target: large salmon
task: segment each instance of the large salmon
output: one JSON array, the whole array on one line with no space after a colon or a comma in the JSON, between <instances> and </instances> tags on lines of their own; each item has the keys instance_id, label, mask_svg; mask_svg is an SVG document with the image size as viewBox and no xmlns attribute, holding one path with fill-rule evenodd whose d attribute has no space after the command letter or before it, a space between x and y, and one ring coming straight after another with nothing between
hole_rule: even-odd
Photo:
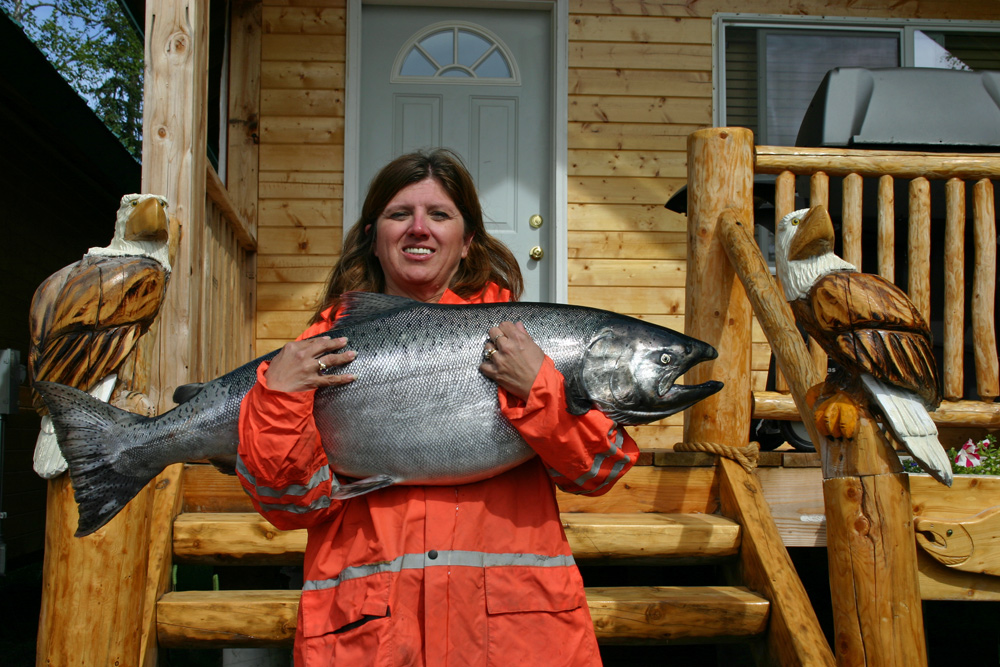
<instances>
[{"instance_id":1,"label":"large salmon","mask_svg":"<svg viewBox=\"0 0 1000 667\"><path fill-rule=\"evenodd\" d=\"M357 356L346 368L358 379L346 385L321 389L316 393L314 415L333 472L359 481L334 487L333 498L348 498L392 484L460 484L490 478L527 460L535 454L499 410L496 385L479 372L488 329L503 321L520 321L565 377L568 410L577 415L596 408L621 425L644 424L666 417L721 389L721 382L711 381L693 387L673 384L691 366L717 356L713 347L674 331L630 317L592 308L540 303L511 303L455 306L423 303L382 294L352 293L345 296L346 314L326 336L345 336ZM274 351L205 384L183 387L175 396L179 406L152 419L122 411L68 386L41 382L35 384L51 414L60 447L68 463L80 512L77 536L88 535L108 522L145 484L172 463L209 459L231 469L236 462L238 416L241 400L255 382L257 365L275 356Z\"/></svg>"}]
</instances>

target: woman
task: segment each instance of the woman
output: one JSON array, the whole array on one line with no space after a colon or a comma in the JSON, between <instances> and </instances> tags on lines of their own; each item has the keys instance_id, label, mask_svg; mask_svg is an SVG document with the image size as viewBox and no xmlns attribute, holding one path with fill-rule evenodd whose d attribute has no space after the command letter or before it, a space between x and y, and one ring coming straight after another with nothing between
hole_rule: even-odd
<instances>
[{"instance_id":1,"label":"woman","mask_svg":"<svg viewBox=\"0 0 1000 667\"><path fill-rule=\"evenodd\" d=\"M349 290L379 291L429 302L457 304L511 301L521 293L521 276L511 252L486 233L472 179L454 154L441 150L402 156L382 169L370 187L359 222L348 235L343 256L333 270L322 305L306 332L258 370L258 383L244 399L240 417L240 478L258 510L279 529L309 529L295 647L296 665L597 665L601 663L581 580L562 529L552 481L568 492L602 494L634 463L639 453L631 437L596 410L577 418L567 413L562 376L520 324L505 322L489 330L481 372L496 382L501 410L539 457L490 479L460 486L395 486L344 501L330 501L331 473L311 414L315 389L353 381L349 373L321 374L327 367L348 365L355 355L346 339L307 338L330 329L338 316L339 294Z\"/></svg>"}]
</instances>

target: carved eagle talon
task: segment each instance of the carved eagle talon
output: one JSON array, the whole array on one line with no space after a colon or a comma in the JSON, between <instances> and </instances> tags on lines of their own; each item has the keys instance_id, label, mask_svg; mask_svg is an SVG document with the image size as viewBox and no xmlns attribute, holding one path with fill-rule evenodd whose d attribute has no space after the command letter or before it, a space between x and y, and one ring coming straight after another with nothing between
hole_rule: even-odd
<instances>
[{"instance_id":1,"label":"carved eagle talon","mask_svg":"<svg viewBox=\"0 0 1000 667\"><path fill-rule=\"evenodd\" d=\"M817 428L822 435L837 439L853 439L857 431L859 416L857 406L847 393L838 391L818 404L814 411L814 417Z\"/></svg>"}]
</instances>

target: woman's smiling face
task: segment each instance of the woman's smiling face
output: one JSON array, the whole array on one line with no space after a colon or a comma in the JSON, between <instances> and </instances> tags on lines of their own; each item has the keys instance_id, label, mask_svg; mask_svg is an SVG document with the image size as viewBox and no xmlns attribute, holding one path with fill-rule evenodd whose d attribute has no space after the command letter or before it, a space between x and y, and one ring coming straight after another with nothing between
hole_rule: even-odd
<instances>
[{"instance_id":1,"label":"woman's smiling face","mask_svg":"<svg viewBox=\"0 0 1000 667\"><path fill-rule=\"evenodd\" d=\"M436 180L428 178L403 188L392 198L378 217L374 253L379 260L385 276L386 293L408 297L427 302L437 302L450 284L462 259L466 257L473 237L466 234L464 219L451 198Z\"/></svg>"}]
</instances>

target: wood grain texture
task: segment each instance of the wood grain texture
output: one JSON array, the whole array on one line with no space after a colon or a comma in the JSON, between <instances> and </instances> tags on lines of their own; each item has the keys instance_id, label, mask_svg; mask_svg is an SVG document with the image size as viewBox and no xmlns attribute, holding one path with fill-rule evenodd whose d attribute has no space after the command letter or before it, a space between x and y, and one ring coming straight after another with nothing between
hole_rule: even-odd
<instances>
[{"instance_id":1,"label":"wood grain texture","mask_svg":"<svg viewBox=\"0 0 1000 667\"><path fill-rule=\"evenodd\" d=\"M168 275L158 261L142 256L109 257L105 256L87 256L48 277L37 289L32 300L29 322L30 341L28 364L32 381L57 382L87 391L111 373L123 373L121 367L138 348L138 342L154 322L166 297ZM33 392L35 410L47 412L40 396Z\"/></svg>"},{"instance_id":2,"label":"wood grain texture","mask_svg":"<svg viewBox=\"0 0 1000 667\"><path fill-rule=\"evenodd\" d=\"M809 335L825 349L854 382L860 374L868 374L919 395L930 408L936 407L941 401L939 380L931 340L929 325L906 295L894 285L877 275L848 272L833 272L817 280L806 298L794 300L791 305L797 321Z\"/></svg>"},{"instance_id":3,"label":"wood grain texture","mask_svg":"<svg viewBox=\"0 0 1000 667\"><path fill-rule=\"evenodd\" d=\"M789 665L834 665L834 658L805 589L783 544L758 480L732 460L720 458L719 465L722 514L738 522L743 528L739 568L741 579L750 589L758 592L771 602L771 615L766 634L767 653L774 664Z\"/></svg>"},{"instance_id":4,"label":"wood grain texture","mask_svg":"<svg viewBox=\"0 0 1000 667\"><path fill-rule=\"evenodd\" d=\"M890 457L869 456L864 450L888 449L873 420L864 417L854 442L847 444L838 452L854 458L854 462L842 466L844 476L834 476L824 467L824 489L831 588L834 594L835 646L839 665L921 665L927 662L920 598L909 486L906 473L892 471Z\"/></svg>"},{"instance_id":5,"label":"wood grain texture","mask_svg":"<svg viewBox=\"0 0 1000 667\"><path fill-rule=\"evenodd\" d=\"M752 133L741 128L697 131L689 137L688 271L685 298L686 333L714 346L720 355L717 359L701 364L686 374L688 383L700 383L710 379L721 380L725 386L720 392L699 402L686 411L685 440L689 442L710 442L739 447L744 444L750 421L750 365L751 317L750 304L726 254L721 234L718 228L720 216L729 209L742 219L752 220Z\"/></svg>"},{"instance_id":6,"label":"wood grain texture","mask_svg":"<svg viewBox=\"0 0 1000 667\"><path fill-rule=\"evenodd\" d=\"M703 586L699 587L638 587L586 588L586 594L599 643L659 642L713 637L746 638L761 632L767 625L769 602L744 588ZM295 633L299 591L185 591L166 594L157 605L158 642L164 647L177 648L291 646Z\"/></svg>"},{"instance_id":7,"label":"wood grain texture","mask_svg":"<svg viewBox=\"0 0 1000 667\"><path fill-rule=\"evenodd\" d=\"M867 17L886 17L890 15L899 18L971 18L995 19L999 16L996 7L988 0L973 0L957 5L949 0L926 0L886 8L885 3L874 0L756 0L741 6L741 11L770 14L788 14ZM571 0L570 11L575 13L641 16L651 19L662 18L673 19L687 17L710 17L717 12L733 11L732 0L701 0L694 2L687 0L660 0L656 3L645 0Z\"/></svg>"},{"instance_id":8,"label":"wood grain texture","mask_svg":"<svg viewBox=\"0 0 1000 667\"><path fill-rule=\"evenodd\" d=\"M147 550L149 534L150 486L145 487L110 523L85 538L74 538L79 516L69 475L64 474L48 482L42 592L37 641L37 654L47 666L139 664L142 646L143 604L146 588Z\"/></svg>"},{"instance_id":9,"label":"wood grain texture","mask_svg":"<svg viewBox=\"0 0 1000 667\"><path fill-rule=\"evenodd\" d=\"M882 440L876 440L864 447L858 439L848 445L833 447L815 434L815 441L824 461L824 494L835 613L836 653L839 664L859 664L873 651L895 656L897 647L890 642L891 638L881 627L883 609L858 596L883 592L871 590L875 583L881 584L884 571L874 571L871 561L855 555L853 551L864 548L865 541L853 542L850 532L856 524L840 487L860 483L874 474L905 479L902 474L893 472L889 456L898 467L898 461ZM778 303L769 308L767 300L778 301L777 288L769 275L762 280L752 268L763 261L736 215L722 216L727 250L738 270L773 347L779 364L784 368L805 421L812 434L816 430L804 398L805 389L815 384L810 380L822 376L802 357L800 337L794 335L787 305ZM896 506L888 510L891 516L885 527L880 522L869 540L890 543L893 549L881 555L878 566L896 570L901 585L912 579L912 586L893 589L899 597L887 602L894 613L896 604L902 608L895 630L905 631L907 640L920 645L919 651L923 652L923 629L919 611L913 614L906 611L920 608L916 583L915 549L907 553L906 547L913 547L909 498L904 496L903 510ZM902 662L889 664L926 664L926 655L907 651ZM729 488L724 478L720 483L724 513L728 513L726 495ZM731 506L738 509L746 504L733 501ZM749 537L745 536L743 553L747 551ZM788 343L775 347L775 341ZM750 536L749 526L741 520ZM916 662L905 661L916 657Z\"/></svg>"},{"instance_id":10,"label":"wood grain texture","mask_svg":"<svg viewBox=\"0 0 1000 667\"><path fill-rule=\"evenodd\" d=\"M996 323L997 237L996 215L993 184L987 180L980 180L973 186L974 196L974 235L975 263L972 300L972 320L977 391L980 398L985 401L993 401L1000 393L1000 369L998 361Z\"/></svg>"},{"instance_id":11,"label":"wood grain texture","mask_svg":"<svg viewBox=\"0 0 1000 667\"><path fill-rule=\"evenodd\" d=\"M586 588L587 598L599 643L610 644L622 644L640 641L644 643L704 639L710 638L714 641L755 636L766 630L770 605L766 599L742 587L706 586L683 587L677 586Z\"/></svg>"},{"instance_id":12,"label":"wood grain texture","mask_svg":"<svg viewBox=\"0 0 1000 667\"><path fill-rule=\"evenodd\" d=\"M963 181L952 178L946 182L946 216L945 225L944 276L943 397L951 400L958 400L964 397L964 358L965 314L965 185Z\"/></svg>"},{"instance_id":13,"label":"wood grain texture","mask_svg":"<svg viewBox=\"0 0 1000 667\"><path fill-rule=\"evenodd\" d=\"M914 523L918 545L936 560L951 569L1000 577L1000 503L972 516L956 520L945 520L926 517L916 517Z\"/></svg>"},{"instance_id":14,"label":"wood grain texture","mask_svg":"<svg viewBox=\"0 0 1000 667\"><path fill-rule=\"evenodd\" d=\"M926 321L930 321L930 229L931 221L929 181L922 176L911 180L909 187L909 227L907 247L908 253L908 296Z\"/></svg>"},{"instance_id":15,"label":"wood grain texture","mask_svg":"<svg viewBox=\"0 0 1000 667\"><path fill-rule=\"evenodd\" d=\"M815 366L801 335L795 325L791 307L784 298L775 280L770 274L747 226L734 215L724 215L720 220L726 253L742 283L774 354L776 363L788 383L791 397L800 414L804 416L803 423L818 451L822 451L824 442L813 421L809 416L812 412L805 398L808 389L821 381L824 377Z\"/></svg>"},{"instance_id":16,"label":"wood grain texture","mask_svg":"<svg viewBox=\"0 0 1000 667\"><path fill-rule=\"evenodd\" d=\"M861 269L862 263L862 177L857 174L849 174L843 180L843 206L842 233L843 259Z\"/></svg>"},{"instance_id":17,"label":"wood grain texture","mask_svg":"<svg viewBox=\"0 0 1000 667\"><path fill-rule=\"evenodd\" d=\"M810 175L818 171L823 171L830 176L845 176L852 173L865 177L880 177L888 173L898 179L932 178L941 179L956 177L966 180L986 178L997 178L1000 174L1000 154L954 154L824 148L810 148L759 146L755 149L757 173L780 173L787 170L799 175Z\"/></svg>"},{"instance_id":18,"label":"wood grain texture","mask_svg":"<svg viewBox=\"0 0 1000 667\"><path fill-rule=\"evenodd\" d=\"M648 564L682 559L724 558L738 553L740 541L740 525L717 515L697 514L624 513L562 513L561 519L575 559L579 561L618 563L625 562ZM257 513L192 513L179 515L173 526L173 550L177 562L223 565L301 564L306 544L306 530L282 531L275 528Z\"/></svg>"},{"instance_id":19,"label":"wood grain texture","mask_svg":"<svg viewBox=\"0 0 1000 667\"><path fill-rule=\"evenodd\" d=\"M891 175L881 175L878 182L877 206L878 212L877 234L878 256L878 274L890 282L894 282L895 270L895 223L894 180Z\"/></svg>"},{"instance_id":20,"label":"wood grain texture","mask_svg":"<svg viewBox=\"0 0 1000 667\"><path fill-rule=\"evenodd\" d=\"M1000 428L1000 404L966 400L960 401L952 401L944 400L930 415L935 424L941 427L970 426L976 428L995 429ZM753 419L772 419L795 420L799 419L799 414L794 401L790 395L767 391L754 391Z\"/></svg>"}]
</instances>

